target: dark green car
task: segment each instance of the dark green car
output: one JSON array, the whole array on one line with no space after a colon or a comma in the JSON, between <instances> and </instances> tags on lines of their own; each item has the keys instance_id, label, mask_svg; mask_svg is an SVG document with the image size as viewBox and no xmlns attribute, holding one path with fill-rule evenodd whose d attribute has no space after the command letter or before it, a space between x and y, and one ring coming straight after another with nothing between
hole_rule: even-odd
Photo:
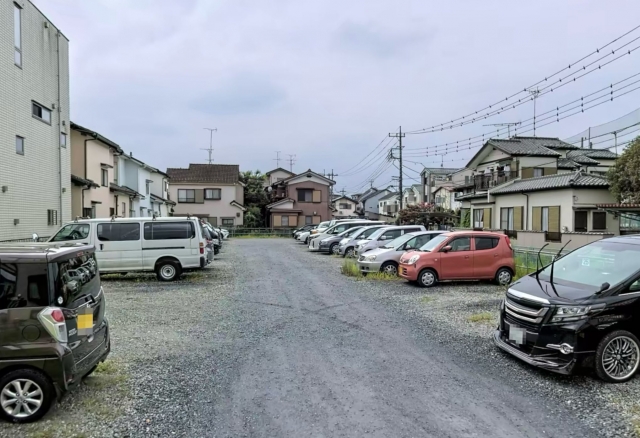
<instances>
[{"instance_id":1,"label":"dark green car","mask_svg":"<svg viewBox=\"0 0 640 438\"><path fill-rule=\"evenodd\" d=\"M0 244L0 416L5 420L22 423L35 421L45 415L55 398L60 396L94 370L108 356L110 349L109 325L105 315L105 302L93 246L78 244L27 243L29 244Z\"/></svg>"}]
</instances>

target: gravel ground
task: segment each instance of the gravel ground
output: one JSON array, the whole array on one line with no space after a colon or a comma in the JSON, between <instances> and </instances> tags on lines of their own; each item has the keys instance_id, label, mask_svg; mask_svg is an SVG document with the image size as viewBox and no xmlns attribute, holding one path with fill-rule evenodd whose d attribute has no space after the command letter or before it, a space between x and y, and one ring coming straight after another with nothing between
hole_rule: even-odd
<instances>
[{"instance_id":1,"label":"gravel ground","mask_svg":"<svg viewBox=\"0 0 640 438\"><path fill-rule=\"evenodd\" d=\"M61 401L40 423L22 426L0 424L0 437L165 437L308 436L553 437L632 436L633 415L639 413L640 380L620 385L605 385L588 374L566 378L534 369L495 350L490 340L498 303L505 290L486 284L452 284L424 290L399 281L356 280L338 274L342 259L311 253L291 239L236 239L228 243L212 266L173 284L159 283L150 275L104 278L114 349L107 365Z\"/></svg>"}]
</instances>

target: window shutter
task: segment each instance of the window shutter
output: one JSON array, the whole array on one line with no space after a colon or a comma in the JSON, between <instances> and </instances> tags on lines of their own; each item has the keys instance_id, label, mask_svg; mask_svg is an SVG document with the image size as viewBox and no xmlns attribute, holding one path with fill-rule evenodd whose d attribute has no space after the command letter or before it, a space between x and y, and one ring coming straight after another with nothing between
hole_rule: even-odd
<instances>
[{"instance_id":1,"label":"window shutter","mask_svg":"<svg viewBox=\"0 0 640 438\"><path fill-rule=\"evenodd\" d=\"M320 216L316 215L317 216L313 216L313 220L312 223L314 224L318 224L322 221L319 220L321 219Z\"/></svg>"},{"instance_id":2,"label":"window shutter","mask_svg":"<svg viewBox=\"0 0 640 438\"><path fill-rule=\"evenodd\" d=\"M292 227L296 227L297 225L297 216L289 216L289 226Z\"/></svg>"},{"instance_id":3,"label":"window shutter","mask_svg":"<svg viewBox=\"0 0 640 438\"><path fill-rule=\"evenodd\" d=\"M483 222L484 228L492 229L491 215L492 209L490 208L486 208L484 209L484 213Z\"/></svg>"},{"instance_id":4,"label":"window shutter","mask_svg":"<svg viewBox=\"0 0 640 438\"><path fill-rule=\"evenodd\" d=\"M196 189L194 190L195 194L195 203L204 203L204 189Z\"/></svg>"},{"instance_id":5,"label":"window shutter","mask_svg":"<svg viewBox=\"0 0 640 438\"><path fill-rule=\"evenodd\" d=\"M523 229L523 223L522 225L523 217L523 207L514 207L513 212L513 218L514 228L517 232L518 231Z\"/></svg>"},{"instance_id":6,"label":"window shutter","mask_svg":"<svg viewBox=\"0 0 640 438\"><path fill-rule=\"evenodd\" d=\"M541 207L533 207L532 212L532 230L535 231L541 231Z\"/></svg>"},{"instance_id":7,"label":"window shutter","mask_svg":"<svg viewBox=\"0 0 640 438\"><path fill-rule=\"evenodd\" d=\"M543 171L543 175L550 175L557 174L557 168L545 167Z\"/></svg>"},{"instance_id":8,"label":"window shutter","mask_svg":"<svg viewBox=\"0 0 640 438\"><path fill-rule=\"evenodd\" d=\"M273 218L273 226L276 227L280 227L281 225L281 215L274 215Z\"/></svg>"},{"instance_id":9,"label":"window shutter","mask_svg":"<svg viewBox=\"0 0 640 438\"><path fill-rule=\"evenodd\" d=\"M522 179L532 178L533 176L534 171L533 168L527 167L529 168L522 168L521 174Z\"/></svg>"},{"instance_id":10,"label":"window shutter","mask_svg":"<svg viewBox=\"0 0 640 438\"><path fill-rule=\"evenodd\" d=\"M319 190L314 190L313 192L313 196L312 201L315 203L320 203L321 201L321 191Z\"/></svg>"},{"instance_id":11,"label":"window shutter","mask_svg":"<svg viewBox=\"0 0 640 438\"><path fill-rule=\"evenodd\" d=\"M606 212L593 212L592 215L592 229L595 230L606 230ZM586 227L586 215L585 217L585 229Z\"/></svg>"},{"instance_id":12,"label":"window shutter","mask_svg":"<svg viewBox=\"0 0 640 438\"><path fill-rule=\"evenodd\" d=\"M549 207L549 232L560 232L560 206Z\"/></svg>"}]
</instances>

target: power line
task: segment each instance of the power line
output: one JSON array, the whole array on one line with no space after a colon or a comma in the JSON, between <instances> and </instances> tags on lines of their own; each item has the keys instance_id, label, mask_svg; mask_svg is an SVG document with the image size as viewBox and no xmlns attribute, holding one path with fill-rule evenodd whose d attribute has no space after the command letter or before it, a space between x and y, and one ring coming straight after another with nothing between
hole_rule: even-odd
<instances>
[{"instance_id":1,"label":"power line","mask_svg":"<svg viewBox=\"0 0 640 438\"><path fill-rule=\"evenodd\" d=\"M504 110L504 106L498 110L494 110L485 115L478 114L504 103L529 90L534 88L565 71L569 70L577 64L596 54L616 42L640 28L639 25L585 56L558 71L531 85L505 98L492 104L463 116L444 123L432 125L431 127L409 132L410 134L421 133L434 132L445 129L452 129L454 125L457 127L464 124L473 123L477 120L486 118L497 113ZM623 48L632 42L636 41L638 37L616 49L591 63L581 67L582 70L591 65L613 54L617 51ZM576 73L572 74L559 79L543 88L549 87L554 84L559 83L564 79L566 84L566 78ZM625 55L630 54L639 48L639 46L616 58L616 60ZM599 68L589 71L599 70L602 66L597 67ZM472 117L472 121L468 121L468 117ZM455 123L462 120L462 124ZM449 124L448 128L444 127Z\"/></svg>"},{"instance_id":2,"label":"power line","mask_svg":"<svg viewBox=\"0 0 640 438\"><path fill-rule=\"evenodd\" d=\"M378 162L382 159L385 159L388 152L389 151L385 148L394 140L390 140L384 148L382 149L358 170L347 173L341 173L342 177L351 176L357 174L363 171L368 169L369 166L373 165L373 163ZM354 167L358 167L358 165Z\"/></svg>"},{"instance_id":3,"label":"power line","mask_svg":"<svg viewBox=\"0 0 640 438\"><path fill-rule=\"evenodd\" d=\"M385 136L373 150L367 155L357 164L351 168L341 172L344 175L350 172L357 167L367 159L374 152L384 143L384 141L388 139L388 138L385 134ZM391 142L390 140L385 147Z\"/></svg>"}]
</instances>

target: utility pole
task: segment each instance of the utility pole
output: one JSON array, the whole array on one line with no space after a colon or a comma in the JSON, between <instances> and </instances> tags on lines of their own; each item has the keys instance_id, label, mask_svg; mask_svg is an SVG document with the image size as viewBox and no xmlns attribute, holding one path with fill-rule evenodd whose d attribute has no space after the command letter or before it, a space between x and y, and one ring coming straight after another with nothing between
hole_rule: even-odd
<instances>
[{"instance_id":1,"label":"utility pole","mask_svg":"<svg viewBox=\"0 0 640 438\"><path fill-rule=\"evenodd\" d=\"M400 125L398 133L389 133L389 137L398 138L399 140L399 180L398 178L399 184L399 195L400 199L399 206L399 210L403 210L403 201L402 197L403 185L403 174L402 151L403 148L402 143L402 138L406 136L403 134Z\"/></svg>"},{"instance_id":2,"label":"utility pole","mask_svg":"<svg viewBox=\"0 0 640 438\"><path fill-rule=\"evenodd\" d=\"M212 146L212 140L213 132L216 131L217 133L217 128L202 128L209 131L210 131L210 146L208 149L204 148L200 148L203 150L209 151L208 152L209 155L208 164L212 164L213 161L212 156L213 149Z\"/></svg>"},{"instance_id":3,"label":"utility pole","mask_svg":"<svg viewBox=\"0 0 640 438\"><path fill-rule=\"evenodd\" d=\"M511 138L510 129L511 126L516 126L521 124L521 122L510 122L508 123L500 123L484 125L485 126L493 126L498 127L507 126L508 132L508 138Z\"/></svg>"},{"instance_id":4,"label":"utility pole","mask_svg":"<svg viewBox=\"0 0 640 438\"><path fill-rule=\"evenodd\" d=\"M540 93L539 89L537 88L534 90L526 90L532 95L534 106L534 113L533 122L534 138L536 135L536 102L537 98Z\"/></svg>"},{"instance_id":5,"label":"utility pole","mask_svg":"<svg viewBox=\"0 0 640 438\"><path fill-rule=\"evenodd\" d=\"M333 169L332 169L330 174L328 175L327 176L333 181L336 176L340 176L336 174L335 174ZM333 194L333 185L331 185L330 188L330 198Z\"/></svg>"},{"instance_id":6,"label":"utility pole","mask_svg":"<svg viewBox=\"0 0 640 438\"><path fill-rule=\"evenodd\" d=\"M289 156L289 160L290 170L293 174L292 168L295 161L296 155L294 154L288 154Z\"/></svg>"},{"instance_id":7,"label":"utility pole","mask_svg":"<svg viewBox=\"0 0 640 438\"><path fill-rule=\"evenodd\" d=\"M274 159L277 163L277 168L280 168L280 163L279 165L281 158L280 160L279 155L281 151L276 151L277 157L278 158Z\"/></svg>"},{"instance_id":8,"label":"utility pole","mask_svg":"<svg viewBox=\"0 0 640 438\"><path fill-rule=\"evenodd\" d=\"M346 194L346 190L343 188L340 192L342 195L343 196L347 195Z\"/></svg>"}]
</instances>

